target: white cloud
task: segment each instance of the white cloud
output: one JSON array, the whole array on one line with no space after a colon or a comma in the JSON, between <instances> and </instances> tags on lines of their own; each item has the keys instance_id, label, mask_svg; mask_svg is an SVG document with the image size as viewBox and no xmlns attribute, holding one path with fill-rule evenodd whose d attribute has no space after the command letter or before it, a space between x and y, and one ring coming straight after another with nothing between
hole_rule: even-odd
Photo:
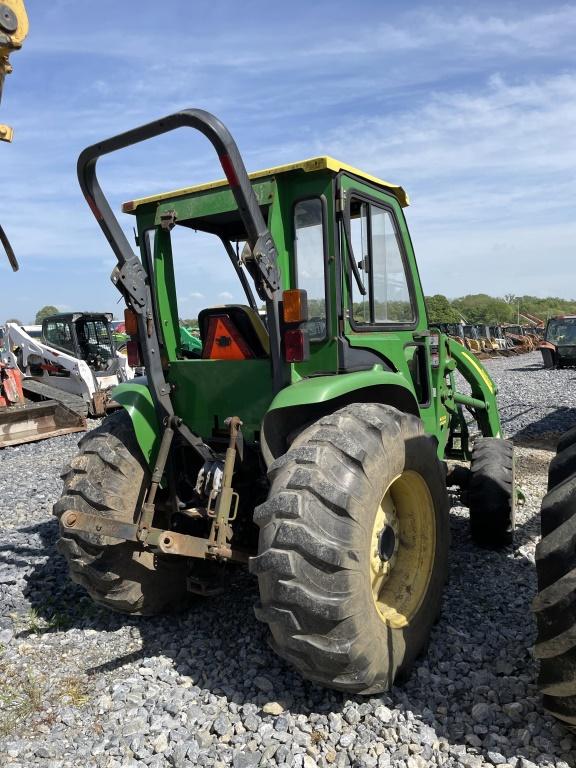
<instances>
[{"instance_id":1,"label":"white cloud","mask_svg":"<svg viewBox=\"0 0 576 768\"><path fill-rule=\"evenodd\" d=\"M114 8L115 25L102 24L102 9L65 0L35 10L34 32L17 58L2 103L3 120L16 126L15 144L1 148L4 177L11 179L2 192L0 220L9 233L23 268L14 276L0 260L5 312L30 315L66 288L81 305L90 296L95 308L111 309L119 295L107 278L115 258L81 197L74 169L79 151L87 144L191 104L214 111L233 131L250 170L318 154L331 154L405 186L414 204L407 212L426 288L458 294L481 284L490 292L520 289L508 282L523 283L527 292L576 293L572 256L576 160L576 76L573 64L576 47L576 6L546 3L545 10L485 3L473 14L437 3L407 11L381 3L323 17L319 35L316 4L300 4L279 23L276 16L249 21L243 9L223 28L207 6L192 22L185 0L170 0L181 21L170 33L170 44L161 57L149 57L158 40L153 18L133 17L123 5L104 0L106 9ZM102 161L99 172L115 212L124 200L221 176L221 170L204 138L182 131ZM241 291L226 257L207 242L178 252L177 282L187 301L199 307L241 297ZM246 28L262 37L274 31L273 47L237 46ZM131 243L131 217L120 219Z\"/></svg>"}]
</instances>

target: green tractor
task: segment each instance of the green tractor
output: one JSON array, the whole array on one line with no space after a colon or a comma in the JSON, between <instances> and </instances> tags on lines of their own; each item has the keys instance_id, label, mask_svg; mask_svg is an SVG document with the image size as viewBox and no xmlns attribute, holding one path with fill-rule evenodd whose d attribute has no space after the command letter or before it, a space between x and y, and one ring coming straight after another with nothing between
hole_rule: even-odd
<instances>
[{"instance_id":1,"label":"green tractor","mask_svg":"<svg viewBox=\"0 0 576 768\"><path fill-rule=\"evenodd\" d=\"M307 678L337 689L367 694L388 689L399 674L405 675L425 645L440 608L449 550L449 487L459 484L470 508L473 539L486 547L510 544L515 519L512 444L502 439L494 383L469 351L443 334L429 330L418 269L402 208L409 202L403 189L324 156L248 175L226 126L209 113L191 108L87 148L77 162L81 188L118 261L111 278L125 299L129 359L145 366L147 377L116 387L113 397L123 407L81 440L79 453L65 470L63 494L54 509L60 521L59 551L67 558L71 575L99 605L137 615L184 609L191 594L208 595L225 588L232 563L246 564L259 581L260 600L255 615L269 626L273 648ZM97 158L182 126L195 128L211 141L227 179L128 202L122 209L136 217L139 256L132 250L96 179ZM245 303L207 307L198 314L202 353L185 349L179 329L174 246L184 234L212 235L246 295ZM471 460L471 467L447 471L448 459ZM466 392L458 392L456 371L467 381ZM193 264L194 248L185 248L187 262Z\"/></svg>"}]
</instances>

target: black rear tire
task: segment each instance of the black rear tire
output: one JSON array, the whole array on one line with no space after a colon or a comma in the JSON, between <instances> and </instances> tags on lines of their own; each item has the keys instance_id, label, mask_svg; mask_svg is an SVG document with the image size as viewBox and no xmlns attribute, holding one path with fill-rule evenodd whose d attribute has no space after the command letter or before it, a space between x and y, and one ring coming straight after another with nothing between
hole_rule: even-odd
<instances>
[{"instance_id":1,"label":"black rear tire","mask_svg":"<svg viewBox=\"0 0 576 768\"><path fill-rule=\"evenodd\" d=\"M557 453L564 451L564 449L576 443L576 426L561 435L559 439L556 447Z\"/></svg>"},{"instance_id":2,"label":"black rear tire","mask_svg":"<svg viewBox=\"0 0 576 768\"><path fill-rule=\"evenodd\" d=\"M568 433L565 441L559 443L566 446L553 461L556 470L551 464L549 490L543 500L541 510L541 526L542 538L536 549L536 566L539 590L533 604L538 630L535 655L540 661L538 684L543 696L544 707L554 716L572 726L576 726L576 454Z\"/></svg>"},{"instance_id":3,"label":"black rear tire","mask_svg":"<svg viewBox=\"0 0 576 768\"><path fill-rule=\"evenodd\" d=\"M286 454L274 462L268 471L272 484L268 500L256 509L255 520L260 527L259 556L251 559L250 568L258 576L261 602L255 614L271 628L271 645L279 655L292 663L305 678L348 692L367 694L388 690L398 677L408 673L417 655L423 650L440 609L442 589L447 575L449 535L447 493L443 468L437 457L435 442L424 434L421 420L382 404L353 404L317 421L298 436ZM384 596L394 592L391 585L405 587L397 593L418 595L412 604L386 603ZM392 497L392 515L397 515L391 535L388 523L378 531L381 512ZM382 583L372 570L374 561L388 574ZM426 573L426 578L419 583L419 573ZM373 551L376 531L378 547Z\"/></svg>"},{"instance_id":4,"label":"black rear tire","mask_svg":"<svg viewBox=\"0 0 576 768\"><path fill-rule=\"evenodd\" d=\"M469 502L471 536L475 543L486 548L499 548L512 544L515 524L515 498L513 445L511 441L495 438L477 438L472 451Z\"/></svg>"},{"instance_id":5,"label":"black rear tire","mask_svg":"<svg viewBox=\"0 0 576 768\"><path fill-rule=\"evenodd\" d=\"M576 468L576 442L566 444L566 440L563 448L558 447L557 454L552 460L549 467L548 480L548 490L551 490L572 475Z\"/></svg>"},{"instance_id":6,"label":"black rear tire","mask_svg":"<svg viewBox=\"0 0 576 768\"><path fill-rule=\"evenodd\" d=\"M62 532L56 548L66 558L72 580L84 587L94 602L113 610L131 614L158 614L186 608L191 600L186 588L187 560L176 556L157 556L135 543L93 534ZM63 471L64 486L61 498L54 506L54 513L59 519L68 511L79 510L86 513L133 522L149 484L149 472L137 442L130 418L124 409L107 416L99 427L85 435L79 442L80 451Z\"/></svg>"}]
</instances>

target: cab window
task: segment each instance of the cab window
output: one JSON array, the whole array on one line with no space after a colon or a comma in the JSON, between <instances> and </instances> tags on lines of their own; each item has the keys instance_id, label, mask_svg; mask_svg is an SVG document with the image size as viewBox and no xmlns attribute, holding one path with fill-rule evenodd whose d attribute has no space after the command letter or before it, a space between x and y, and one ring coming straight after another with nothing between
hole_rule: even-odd
<instances>
[{"instance_id":1,"label":"cab window","mask_svg":"<svg viewBox=\"0 0 576 768\"><path fill-rule=\"evenodd\" d=\"M389 210L374 203L353 199L350 205L350 231L354 255L362 281L366 289L366 295L361 294L354 280L351 281L352 289L352 318L354 323L359 325L410 324L415 321L415 313L410 294L398 231L393 216Z\"/></svg>"},{"instance_id":2,"label":"cab window","mask_svg":"<svg viewBox=\"0 0 576 768\"><path fill-rule=\"evenodd\" d=\"M51 321L46 324L45 331L45 337L48 343L60 348L70 351L74 351L70 325L64 321Z\"/></svg>"},{"instance_id":3,"label":"cab window","mask_svg":"<svg viewBox=\"0 0 576 768\"><path fill-rule=\"evenodd\" d=\"M296 287L306 290L308 299L309 319L307 325L310 341L322 341L326 336L326 293L324 264L325 260L324 218L322 201L318 198L299 201L294 208L294 230L295 234L294 251L296 267Z\"/></svg>"}]
</instances>

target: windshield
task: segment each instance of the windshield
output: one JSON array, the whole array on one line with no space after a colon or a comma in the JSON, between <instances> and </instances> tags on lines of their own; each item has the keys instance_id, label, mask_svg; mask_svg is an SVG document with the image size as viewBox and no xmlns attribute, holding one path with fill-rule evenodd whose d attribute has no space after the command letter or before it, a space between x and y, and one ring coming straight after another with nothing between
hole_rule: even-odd
<instances>
[{"instance_id":1,"label":"windshield","mask_svg":"<svg viewBox=\"0 0 576 768\"><path fill-rule=\"evenodd\" d=\"M549 321L546 332L546 340L559 345L576 344L576 318L560 318Z\"/></svg>"},{"instance_id":2,"label":"windshield","mask_svg":"<svg viewBox=\"0 0 576 768\"><path fill-rule=\"evenodd\" d=\"M88 317L82 317L76 321L76 334L82 358L91 366L99 370L115 357L115 353L111 340L108 322L104 318Z\"/></svg>"},{"instance_id":3,"label":"windshield","mask_svg":"<svg viewBox=\"0 0 576 768\"><path fill-rule=\"evenodd\" d=\"M239 264L244 244L243 240L224 241L216 234L195 230L190 227L177 224L170 233L173 267L174 271L179 317L183 325L196 327L198 314L203 308L228 304L250 305L255 303L250 287L251 279L244 266ZM240 277L235 268L235 263L245 279L246 290L244 290Z\"/></svg>"}]
</instances>

